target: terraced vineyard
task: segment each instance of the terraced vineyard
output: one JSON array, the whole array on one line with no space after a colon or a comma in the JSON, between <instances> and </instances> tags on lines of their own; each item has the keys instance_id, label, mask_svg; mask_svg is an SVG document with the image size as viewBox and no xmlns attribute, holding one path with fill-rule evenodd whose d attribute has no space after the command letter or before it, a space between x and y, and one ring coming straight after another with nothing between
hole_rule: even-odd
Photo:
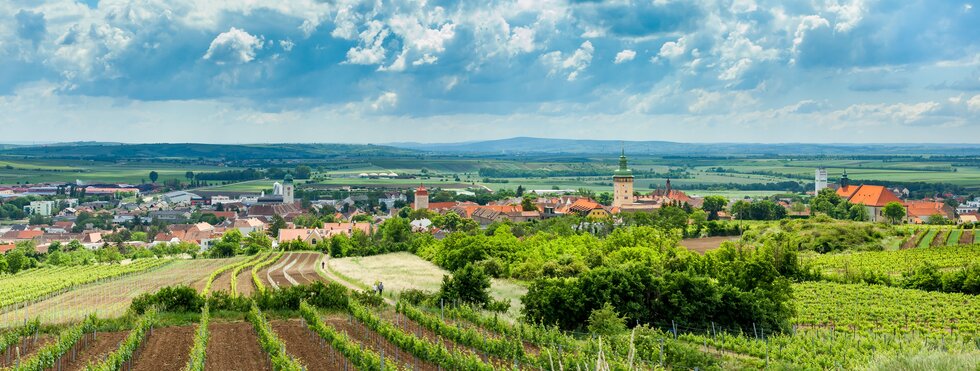
<instances>
[{"instance_id":1,"label":"terraced vineyard","mask_svg":"<svg viewBox=\"0 0 980 371\"><path fill-rule=\"evenodd\" d=\"M129 274L142 272L165 265L172 261L167 259L140 259L128 264L106 264L66 267L45 268L26 270L10 276L0 276L0 309L16 304L36 300L83 285Z\"/></svg>"},{"instance_id":2,"label":"terraced vineyard","mask_svg":"<svg viewBox=\"0 0 980 371\"><path fill-rule=\"evenodd\" d=\"M824 273L840 275L865 271L879 272L891 275L899 275L920 266L924 262L929 262L941 269L961 268L980 263L980 245L974 244L970 245L959 245L930 248L920 248L891 251L867 252L852 252L832 254L818 254L804 255L804 261Z\"/></svg>"}]
</instances>

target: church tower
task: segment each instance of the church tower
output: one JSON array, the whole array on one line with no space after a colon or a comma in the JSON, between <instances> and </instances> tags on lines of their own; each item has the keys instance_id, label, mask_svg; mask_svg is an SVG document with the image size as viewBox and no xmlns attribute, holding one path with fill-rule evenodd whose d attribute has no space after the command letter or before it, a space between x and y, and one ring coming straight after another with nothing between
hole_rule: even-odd
<instances>
[{"instance_id":1,"label":"church tower","mask_svg":"<svg viewBox=\"0 0 980 371\"><path fill-rule=\"evenodd\" d=\"M285 177L284 182L282 186L282 198L284 204L290 204L295 203L293 178L291 174L287 174Z\"/></svg>"},{"instance_id":2,"label":"church tower","mask_svg":"<svg viewBox=\"0 0 980 371\"><path fill-rule=\"evenodd\" d=\"M415 192L415 210L428 209L429 205L429 199L428 192L424 185L420 184L420 186Z\"/></svg>"},{"instance_id":3,"label":"church tower","mask_svg":"<svg viewBox=\"0 0 980 371\"><path fill-rule=\"evenodd\" d=\"M613 178L614 188L614 198L612 204L615 207L621 207L621 206L634 203L634 178L632 172L627 165L627 159L625 155L625 150L623 150L619 160L619 168L615 170Z\"/></svg>"}]
</instances>

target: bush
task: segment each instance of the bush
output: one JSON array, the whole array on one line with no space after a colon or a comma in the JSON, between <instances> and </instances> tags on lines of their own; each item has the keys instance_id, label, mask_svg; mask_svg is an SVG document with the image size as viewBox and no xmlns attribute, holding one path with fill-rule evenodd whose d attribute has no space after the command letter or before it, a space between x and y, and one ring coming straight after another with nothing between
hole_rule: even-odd
<instances>
[{"instance_id":1,"label":"bush","mask_svg":"<svg viewBox=\"0 0 980 371\"><path fill-rule=\"evenodd\" d=\"M588 319L588 328L589 332L597 335L606 336L614 335L626 331L626 326L624 318L618 316L618 315L610 303L606 302L601 308L592 311Z\"/></svg>"},{"instance_id":2,"label":"bush","mask_svg":"<svg viewBox=\"0 0 980 371\"><path fill-rule=\"evenodd\" d=\"M447 303L454 303L484 307L491 301L489 290L491 284L490 277L477 265L468 262L464 267L453 272L452 276L444 275L442 286L440 290L439 297Z\"/></svg>"},{"instance_id":3,"label":"bush","mask_svg":"<svg viewBox=\"0 0 980 371\"><path fill-rule=\"evenodd\" d=\"M407 289L409 290L402 291L399 296L399 300L409 303L416 306L430 306L436 302L438 297L436 293L415 289Z\"/></svg>"},{"instance_id":4,"label":"bush","mask_svg":"<svg viewBox=\"0 0 980 371\"><path fill-rule=\"evenodd\" d=\"M347 290L342 286L333 282L326 284L318 281L307 285L293 286L276 290L268 290L260 292L256 292L253 298L261 310L298 310L302 301L321 308L332 309L347 309L348 301Z\"/></svg>"},{"instance_id":5,"label":"bush","mask_svg":"<svg viewBox=\"0 0 980 371\"><path fill-rule=\"evenodd\" d=\"M140 295L133 299L130 309L136 313L141 315L147 310L152 307L156 307L160 312L199 312L204 304L204 299L198 294L196 290L190 287L181 285L183 286L164 287L155 293L145 293Z\"/></svg>"}]
</instances>

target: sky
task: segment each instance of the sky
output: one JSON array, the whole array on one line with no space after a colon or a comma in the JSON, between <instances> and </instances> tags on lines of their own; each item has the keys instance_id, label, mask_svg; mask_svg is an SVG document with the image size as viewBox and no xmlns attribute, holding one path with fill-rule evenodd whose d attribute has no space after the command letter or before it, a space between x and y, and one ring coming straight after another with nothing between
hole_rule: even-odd
<instances>
[{"instance_id":1,"label":"sky","mask_svg":"<svg viewBox=\"0 0 980 371\"><path fill-rule=\"evenodd\" d=\"M0 142L34 143L68 141L246 143L272 142L377 143L400 142L454 142L523 136L564 138L698 142L923 143L980 143L980 0L808 0L490 1L218 0L6 0L0 3Z\"/></svg>"}]
</instances>

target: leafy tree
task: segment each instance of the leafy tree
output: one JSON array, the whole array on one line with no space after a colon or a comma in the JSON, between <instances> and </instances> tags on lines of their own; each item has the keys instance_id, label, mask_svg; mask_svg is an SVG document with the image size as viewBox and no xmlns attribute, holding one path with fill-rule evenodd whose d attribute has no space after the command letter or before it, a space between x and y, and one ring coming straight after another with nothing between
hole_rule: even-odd
<instances>
[{"instance_id":1,"label":"leafy tree","mask_svg":"<svg viewBox=\"0 0 980 371\"><path fill-rule=\"evenodd\" d=\"M193 181L195 175L193 171L187 171L185 174L185 178L188 179L189 183L191 181Z\"/></svg>"},{"instance_id":2,"label":"leafy tree","mask_svg":"<svg viewBox=\"0 0 980 371\"><path fill-rule=\"evenodd\" d=\"M0 273L5 273L9 271L9 267L5 256L4 255L0 255Z\"/></svg>"},{"instance_id":3,"label":"leafy tree","mask_svg":"<svg viewBox=\"0 0 980 371\"><path fill-rule=\"evenodd\" d=\"M855 221L865 221L869 219L869 215L866 207L862 205L858 204L851 204L848 213L848 219Z\"/></svg>"},{"instance_id":4,"label":"leafy tree","mask_svg":"<svg viewBox=\"0 0 980 371\"><path fill-rule=\"evenodd\" d=\"M212 246L208 254L213 257L230 257L235 255L238 246L232 243L222 241L217 243Z\"/></svg>"},{"instance_id":5,"label":"leafy tree","mask_svg":"<svg viewBox=\"0 0 980 371\"><path fill-rule=\"evenodd\" d=\"M901 203L897 202L888 202L884 207L882 211L883 214L890 223L894 224L898 224L905 217L906 213L905 207Z\"/></svg>"},{"instance_id":6,"label":"leafy tree","mask_svg":"<svg viewBox=\"0 0 980 371\"><path fill-rule=\"evenodd\" d=\"M15 248L6 254L7 271L12 274L16 273L23 269L29 268L29 259L23 249L19 248Z\"/></svg>"},{"instance_id":7,"label":"leafy tree","mask_svg":"<svg viewBox=\"0 0 980 371\"><path fill-rule=\"evenodd\" d=\"M149 173L149 177L151 181L151 183L156 183L159 178L159 174L156 171L152 171Z\"/></svg>"},{"instance_id":8,"label":"leafy tree","mask_svg":"<svg viewBox=\"0 0 980 371\"><path fill-rule=\"evenodd\" d=\"M236 246L241 244L244 238L242 232L236 228L232 228L225 232L221 238L222 242L229 243L237 245Z\"/></svg>"},{"instance_id":9,"label":"leafy tree","mask_svg":"<svg viewBox=\"0 0 980 371\"><path fill-rule=\"evenodd\" d=\"M702 210L708 213L707 218L709 220L718 220L718 213L723 210L724 210L728 203L728 199L723 196L717 195L711 195L704 198L702 206Z\"/></svg>"},{"instance_id":10,"label":"leafy tree","mask_svg":"<svg viewBox=\"0 0 980 371\"><path fill-rule=\"evenodd\" d=\"M272 240L265 234L256 230L249 233L246 237L244 241L245 247L247 254L254 254L258 252L258 251L270 249L272 248Z\"/></svg>"},{"instance_id":11,"label":"leafy tree","mask_svg":"<svg viewBox=\"0 0 980 371\"><path fill-rule=\"evenodd\" d=\"M468 263L462 268L453 272L452 276L444 275L442 285L440 291L440 297L450 303L456 303L476 305L483 307L490 303L491 299L489 291L491 284L490 276L485 273L482 268L477 265L472 263Z\"/></svg>"},{"instance_id":12,"label":"leafy tree","mask_svg":"<svg viewBox=\"0 0 980 371\"><path fill-rule=\"evenodd\" d=\"M589 316L588 321L588 329L590 333L603 336L609 336L618 334L624 332L626 329L625 319L619 316L609 302L606 302L601 308L593 310Z\"/></svg>"},{"instance_id":13,"label":"leafy tree","mask_svg":"<svg viewBox=\"0 0 980 371\"><path fill-rule=\"evenodd\" d=\"M138 231L131 233L129 238L131 242L132 241L146 242L148 241L148 237L146 232Z\"/></svg>"},{"instance_id":14,"label":"leafy tree","mask_svg":"<svg viewBox=\"0 0 980 371\"><path fill-rule=\"evenodd\" d=\"M294 170L294 177L297 179L309 179L311 176L312 169L308 166L302 165L298 165Z\"/></svg>"},{"instance_id":15,"label":"leafy tree","mask_svg":"<svg viewBox=\"0 0 980 371\"><path fill-rule=\"evenodd\" d=\"M277 214L272 217L272 220L268 229L267 232L270 236L274 238L278 238L279 233L280 229L286 228L286 223L284 219Z\"/></svg>"},{"instance_id":16,"label":"leafy tree","mask_svg":"<svg viewBox=\"0 0 980 371\"><path fill-rule=\"evenodd\" d=\"M521 185L519 185L516 190L515 193L516 197L520 197L524 196L525 190L523 186Z\"/></svg>"},{"instance_id":17,"label":"leafy tree","mask_svg":"<svg viewBox=\"0 0 980 371\"><path fill-rule=\"evenodd\" d=\"M538 210L532 199L528 196L523 196L521 204L523 212L524 211L536 211Z\"/></svg>"},{"instance_id":18,"label":"leafy tree","mask_svg":"<svg viewBox=\"0 0 980 371\"><path fill-rule=\"evenodd\" d=\"M953 224L953 222L940 213L936 213L928 217L927 223L931 225L946 225Z\"/></svg>"}]
</instances>

